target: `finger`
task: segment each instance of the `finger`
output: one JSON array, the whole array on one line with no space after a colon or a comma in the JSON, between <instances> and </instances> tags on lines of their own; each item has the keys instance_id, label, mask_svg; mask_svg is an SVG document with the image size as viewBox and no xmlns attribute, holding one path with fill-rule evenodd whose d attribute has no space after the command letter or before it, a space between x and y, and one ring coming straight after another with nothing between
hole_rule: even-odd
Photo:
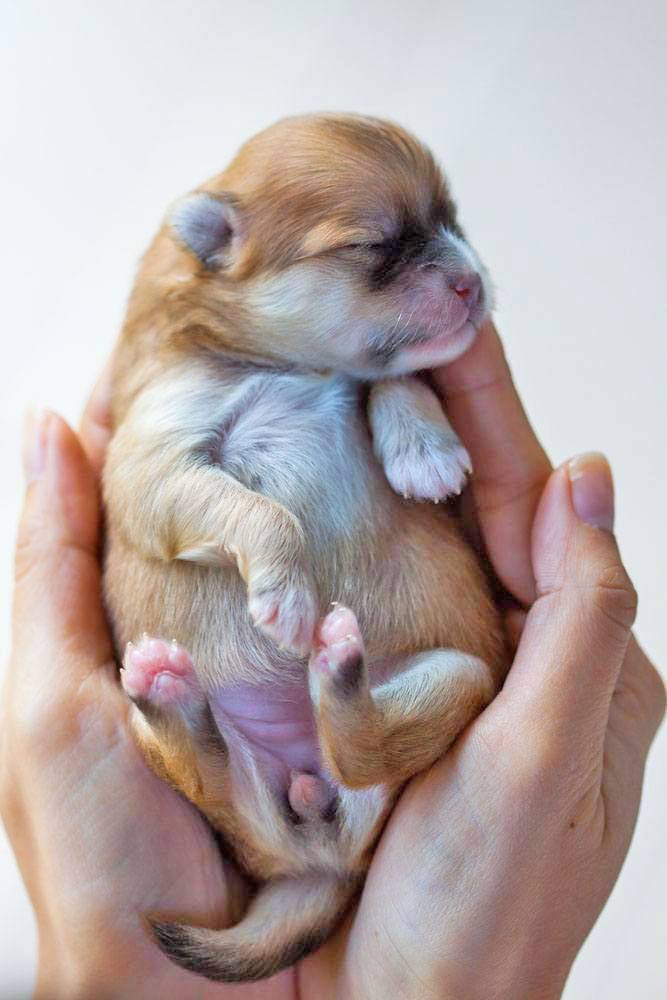
<instances>
[{"instance_id":1,"label":"finger","mask_svg":"<svg viewBox=\"0 0 667 1000\"><path fill-rule=\"evenodd\" d=\"M80 439L89 462L95 473L100 476L107 447L111 436L111 378L113 362L110 358L101 373L90 395L82 416L79 432Z\"/></svg>"},{"instance_id":2,"label":"finger","mask_svg":"<svg viewBox=\"0 0 667 1000\"><path fill-rule=\"evenodd\" d=\"M101 602L101 583L98 556L99 507L96 480L79 441L64 421L55 414L47 413L27 421L24 443L24 461L28 485L18 532L13 617L13 642L27 673L35 663L41 684L48 670L59 669L64 653L68 654L69 673L86 672L111 658L111 645Z\"/></svg>"},{"instance_id":3,"label":"finger","mask_svg":"<svg viewBox=\"0 0 667 1000\"><path fill-rule=\"evenodd\" d=\"M537 505L551 470L551 465L529 423L515 388L499 337L491 322L482 327L474 344L460 359L434 373L435 381L445 395L448 415L471 455L473 467L472 489L487 550L498 576L506 588L523 604L530 604L536 595L530 548L530 533Z\"/></svg>"},{"instance_id":4,"label":"finger","mask_svg":"<svg viewBox=\"0 0 667 1000\"><path fill-rule=\"evenodd\" d=\"M613 534L613 487L609 468L603 456L587 455L571 461L551 475L537 513L532 540L533 561L538 597L527 616L515 660L503 691L538 737L554 744L571 741L575 746L583 737L599 747L607 724L610 701L625 655L636 610L636 594L623 566Z\"/></svg>"}]
</instances>

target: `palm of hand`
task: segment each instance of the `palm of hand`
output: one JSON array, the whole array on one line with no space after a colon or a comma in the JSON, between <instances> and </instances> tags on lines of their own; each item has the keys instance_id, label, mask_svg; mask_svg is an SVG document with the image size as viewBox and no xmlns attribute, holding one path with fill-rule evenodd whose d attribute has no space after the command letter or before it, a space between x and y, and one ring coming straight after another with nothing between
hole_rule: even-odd
<instances>
[{"instance_id":1,"label":"palm of hand","mask_svg":"<svg viewBox=\"0 0 667 1000\"><path fill-rule=\"evenodd\" d=\"M88 702L88 691L78 709L82 721L80 738L71 751L71 759L62 763L69 770L71 781L75 771L80 772L80 781L76 783L78 799L84 804L94 833L79 844L82 850L91 849L90 874L94 876L96 865L100 872L114 872L113 889L118 914L126 910L129 921L137 914L159 910L181 912L185 909L195 917L223 920L228 917L227 871L221 867L219 851L205 823L189 804L150 772L134 745L127 726L121 722L127 707L114 679L113 690L92 691ZM97 757L87 758L87 747L95 748Z\"/></svg>"}]
</instances>

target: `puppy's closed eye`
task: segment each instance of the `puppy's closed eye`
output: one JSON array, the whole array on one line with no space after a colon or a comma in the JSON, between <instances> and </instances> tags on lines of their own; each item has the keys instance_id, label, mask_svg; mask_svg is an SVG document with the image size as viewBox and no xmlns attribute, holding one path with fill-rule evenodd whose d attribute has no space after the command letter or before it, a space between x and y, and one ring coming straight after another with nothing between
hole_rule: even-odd
<instances>
[{"instance_id":1,"label":"puppy's closed eye","mask_svg":"<svg viewBox=\"0 0 667 1000\"><path fill-rule=\"evenodd\" d=\"M350 243L336 249L339 250L349 250L373 253L379 253L384 251L388 245L386 240L376 241Z\"/></svg>"}]
</instances>

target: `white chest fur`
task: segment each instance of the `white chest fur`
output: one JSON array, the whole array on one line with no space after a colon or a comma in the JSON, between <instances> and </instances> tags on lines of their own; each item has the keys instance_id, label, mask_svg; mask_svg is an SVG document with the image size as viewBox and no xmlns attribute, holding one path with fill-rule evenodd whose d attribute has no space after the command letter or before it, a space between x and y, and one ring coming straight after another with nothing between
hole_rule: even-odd
<instances>
[{"instance_id":1,"label":"white chest fur","mask_svg":"<svg viewBox=\"0 0 667 1000\"><path fill-rule=\"evenodd\" d=\"M140 435L167 437L181 453L190 453L219 466L250 489L281 502L302 519L305 527L321 537L343 533L370 504L370 493L375 461L361 404L359 383L345 376L258 369L216 371L209 367L187 367L171 372L145 390L134 404L131 422Z\"/></svg>"}]
</instances>

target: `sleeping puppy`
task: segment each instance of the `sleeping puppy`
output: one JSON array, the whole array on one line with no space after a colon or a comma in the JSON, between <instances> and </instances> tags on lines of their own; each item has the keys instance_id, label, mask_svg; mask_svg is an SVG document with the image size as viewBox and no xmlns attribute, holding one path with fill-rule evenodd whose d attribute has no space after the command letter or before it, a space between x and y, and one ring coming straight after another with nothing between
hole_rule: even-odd
<instances>
[{"instance_id":1,"label":"sleeping puppy","mask_svg":"<svg viewBox=\"0 0 667 1000\"><path fill-rule=\"evenodd\" d=\"M125 649L121 679L130 700L133 733L150 766L199 808L222 837L256 890L241 922L227 929L208 929L151 919L159 944L174 961L212 980L259 980L294 962L326 938L361 885L375 841L403 782L435 761L497 691L506 666L503 632L480 566L447 506L433 506L463 489L470 461L429 385L414 373L454 360L468 348L491 305L487 273L461 231L445 182L430 153L403 129L380 120L346 115L317 115L284 120L249 141L227 169L174 206L142 262L116 357L113 394L114 432L103 479L109 531L104 586L118 649Z\"/></svg>"}]
</instances>

